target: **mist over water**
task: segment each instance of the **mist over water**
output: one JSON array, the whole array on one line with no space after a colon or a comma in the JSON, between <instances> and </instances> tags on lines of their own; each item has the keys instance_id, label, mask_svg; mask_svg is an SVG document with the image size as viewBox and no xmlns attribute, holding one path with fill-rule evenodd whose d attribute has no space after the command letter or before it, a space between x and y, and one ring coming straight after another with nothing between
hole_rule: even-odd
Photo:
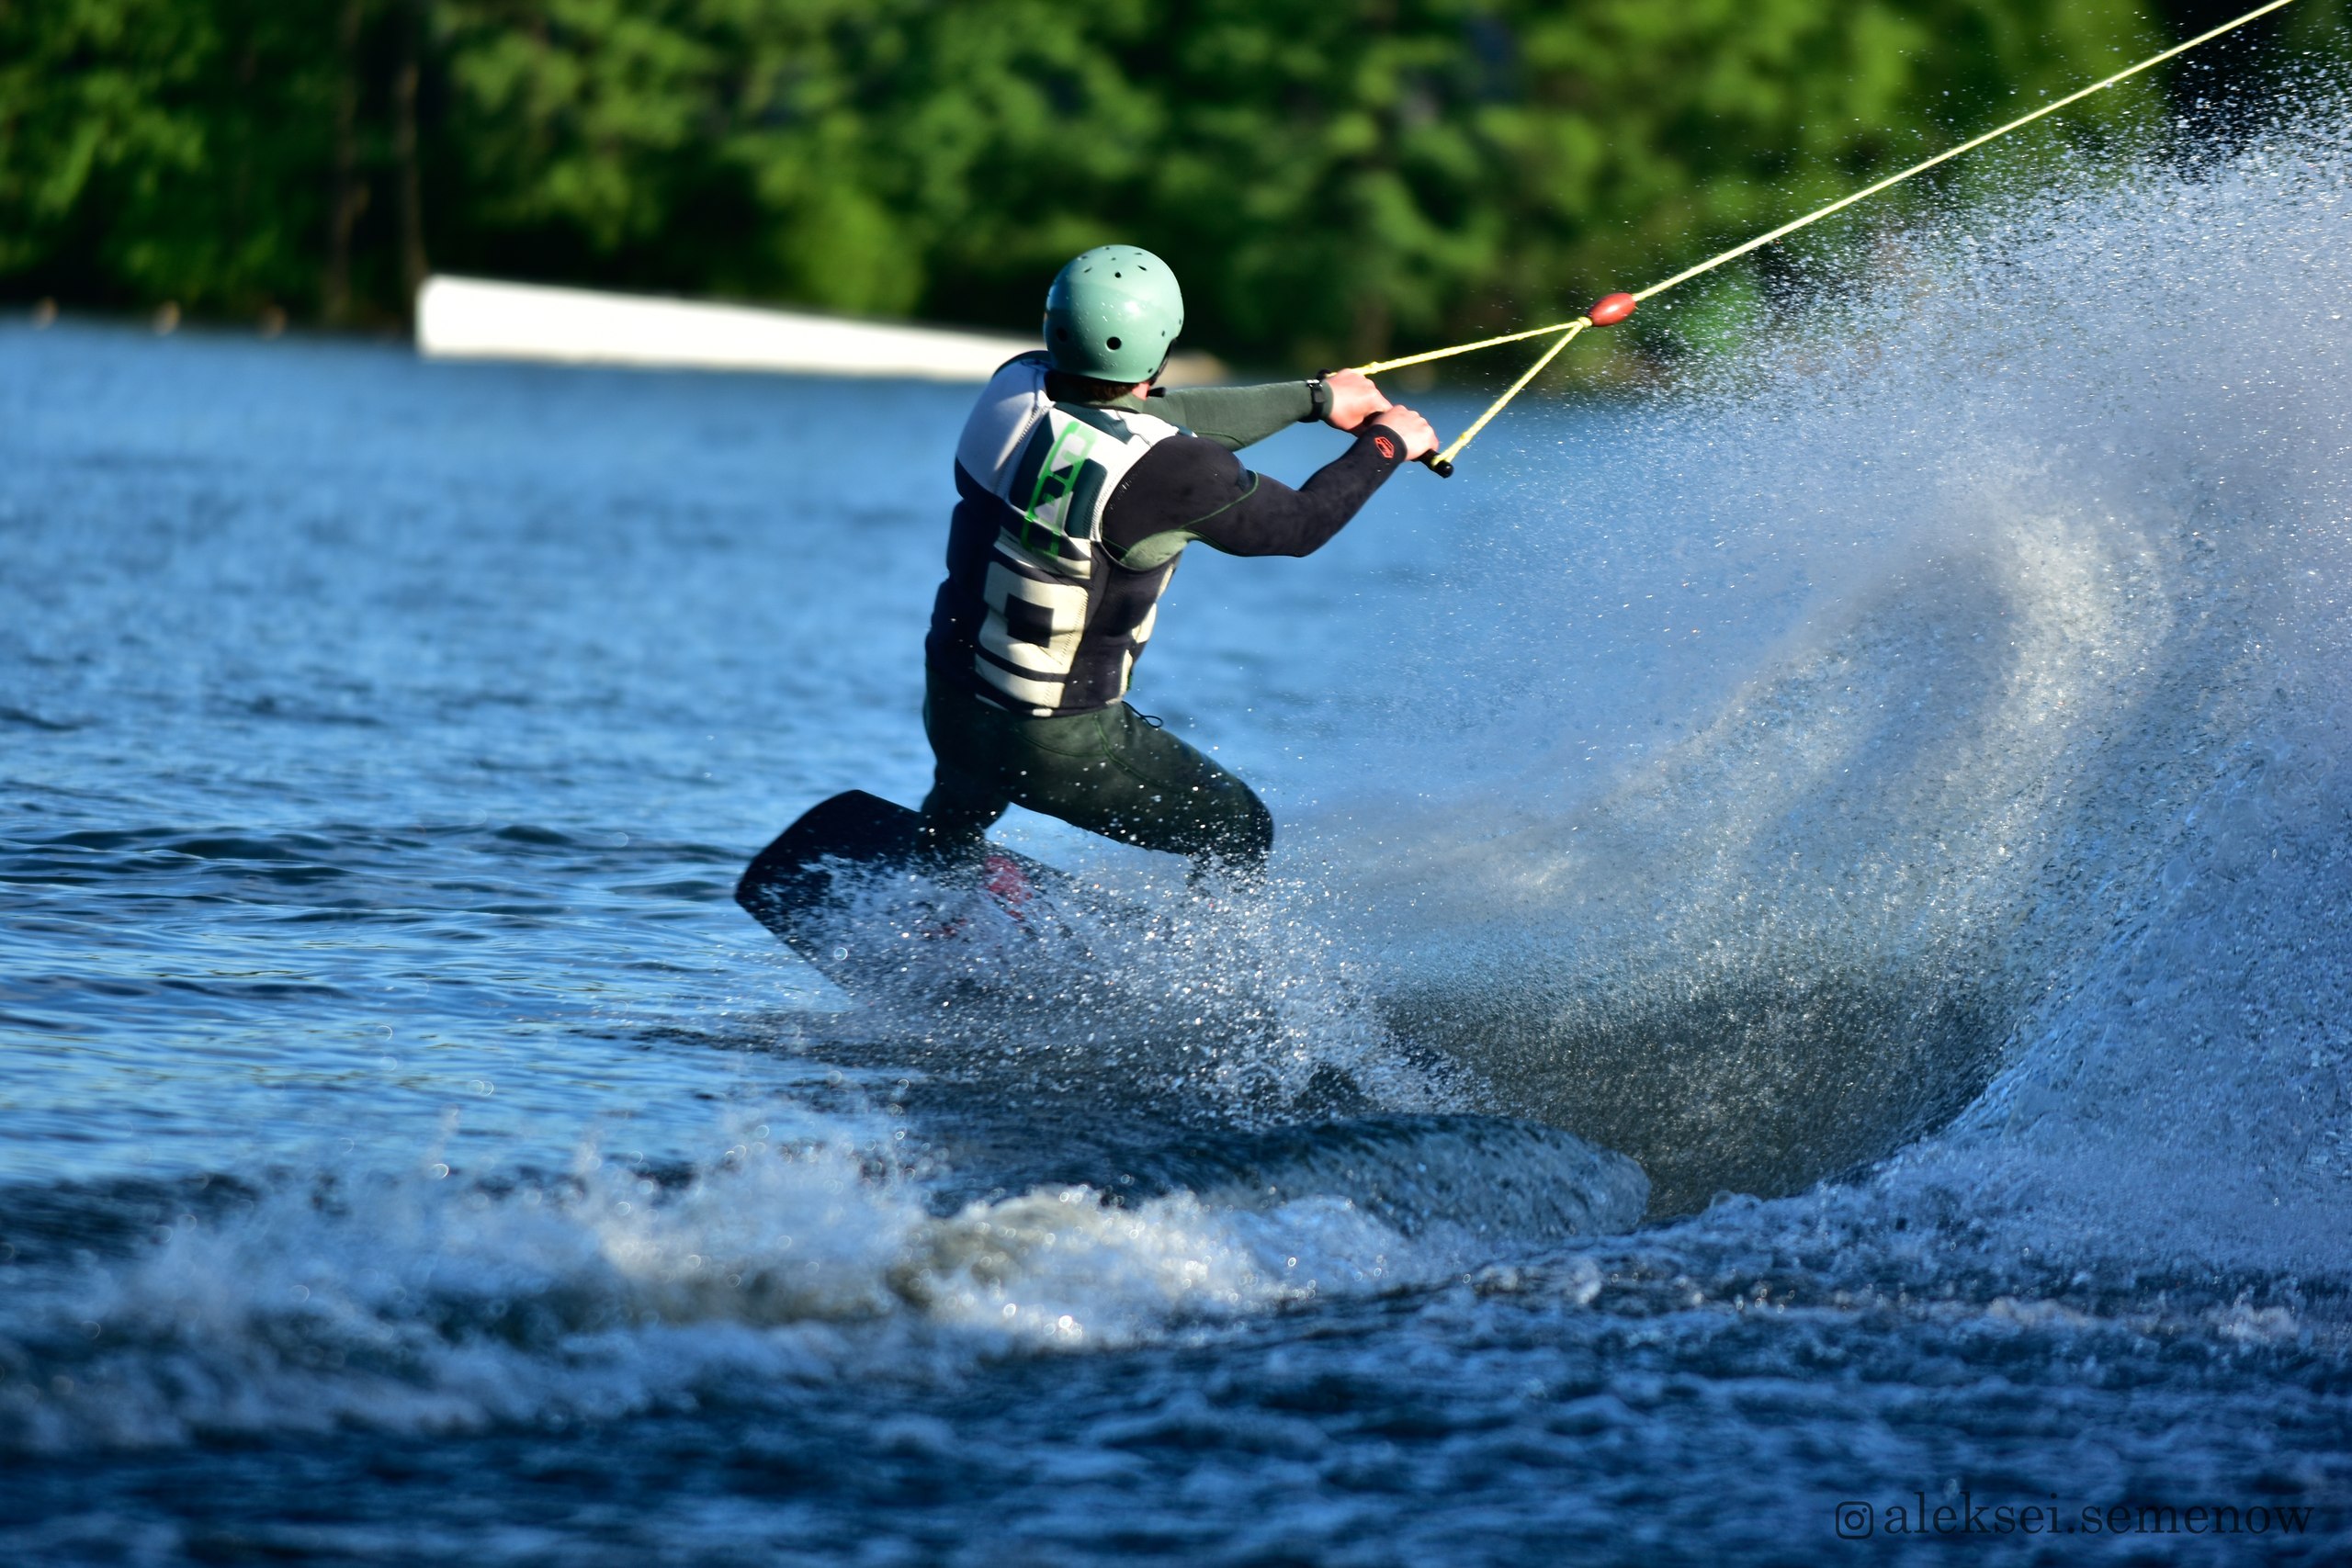
<instances>
[{"instance_id":1,"label":"mist over water","mask_svg":"<svg viewBox=\"0 0 2352 1568\"><path fill-rule=\"evenodd\" d=\"M1284 828L1272 888L1193 898L1177 868L1026 818L1005 835L1152 918L1087 925L1065 949L973 948L967 996L921 974L888 1006L854 1008L735 910L733 874L792 815L841 787L920 795L919 660L962 390L424 365L357 346L0 333L0 1494L12 1560L1086 1562L1125 1551L1213 1562L1521 1561L1573 1540L1599 1561L1923 1561L1954 1543L1888 1533L1882 1509L1917 1496L2059 1507L2068 1561L2335 1561L2352 1540L2352 874L2348 122L2323 105L2199 165L2084 171L1821 251L1762 337L1624 403L1514 410L1442 489L1408 473L1313 562L1188 561L1136 698L1261 784ZM2086 1511L2155 1504L2309 1508L2297 1532L2085 1533ZM1294 479L1329 448L1304 431L1272 443L1266 467ZM2012 1531L1965 1549L2022 1562L2052 1543ZM1841 1541L1832 1512L1859 1499L1874 1533Z\"/></svg>"}]
</instances>

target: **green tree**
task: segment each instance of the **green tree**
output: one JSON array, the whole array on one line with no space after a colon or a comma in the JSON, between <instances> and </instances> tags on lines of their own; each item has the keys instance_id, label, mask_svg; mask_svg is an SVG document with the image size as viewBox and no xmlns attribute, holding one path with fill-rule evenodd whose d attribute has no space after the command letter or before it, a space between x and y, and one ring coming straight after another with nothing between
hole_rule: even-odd
<instances>
[{"instance_id":1,"label":"green tree","mask_svg":"<svg viewBox=\"0 0 2352 1568\"><path fill-rule=\"evenodd\" d=\"M0 0L0 288L119 304L175 298L192 308L246 312L262 304L397 318L426 255L449 269L1025 327L1051 268L1079 247L1119 237L1162 249L1185 276L1194 342L1230 355L1328 365L1572 312L1604 288L1640 283L2218 19L2213 0ZM2289 50L2343 50L2345 0L2308 0L2263 40L2232 40L2174 84L2206 84ZM2119 120L2165 127L2155 82L2072 110L2064 122L1939 179L1964 183ZM1775 285L1770 255L1715 280L1676 315L1733 320Z\"/></svg>"},{"instance_id":2,"label":"green tree","mask_svg":"<svg viewBox=\"0 0 2352 1568\"><path fill-rule=\"evenodd\" d=\"M325 226L323 191L303 176L322 157L332 118L332 23L310 8L255 0L0 0L0 278L12 275L65 294L107 302L175 299L196 308L245 310L270 300L311 299Z\"/></svg>"},{"instance_id":3,"label":"green tree","mask_svg":"<svg viewBox=\"0 0 2352 1568\"><path fill-rule=\"evenodd\" d=\"M1140 0L1118 0L1078 11L1044 0L945 6L907 0L445 0L440 10L453 105L445 135L468 149L465 203L473 226L464 254L498 263L660 287L708 288L871 312L955 307L930 290L935 265L979 256L1004 269L1029 268L1093 224L1070 209L1141 165L1157 130L1145 94L1124 80L1103 41L1139 31L1147 15Z\"/></svg>"}]
</instances>

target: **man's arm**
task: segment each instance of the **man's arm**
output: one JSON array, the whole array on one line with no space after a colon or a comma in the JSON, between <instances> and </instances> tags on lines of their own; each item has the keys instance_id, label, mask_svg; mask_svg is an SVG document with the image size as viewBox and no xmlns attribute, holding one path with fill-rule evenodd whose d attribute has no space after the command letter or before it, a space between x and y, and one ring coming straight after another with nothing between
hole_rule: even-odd
<instances>
[{"instance_id":1,"label":"man's arm","mask_svg":"<svg viewBox=\"0 0 2352 1568\"><path fill-rule=\"evenodd\" d=\"M1243 388L1153 389L1149 396L1161 403L1155 412L1232 452L1274 434L1286 424L1318 420L1350 433L1393 406L1369 378L1355 370L1337 370L1317 380Z\"/></svg>"},{"instance_id":2,"label":"man's arm","mask_svg":"<svg viewBox=\"0 0 2352 1568\"><path fill-rule=\"evenodd\" d=\"M1253 445L1290 425L1321 416L1307 382L1295 381L1247 387L1154 388L1145 407L1150 412L1231 452Z\"/></svg>"},{"instance_id":3,"label":"man's arm","mask_svg":"<svg viewBox=\"0 0 2352 1568\"><path fill-rule=\"evenodd\" d=\"M1421 442L1375 422L1364 424L1351 448L1296 489L1245 469L1231 454L1205 439L1175 437L1161 442L1131 470L1104 510L1103 536L1121 564L1138 570L1151 570L1196 540L1226 553L1247 556L1308 555L1338 533L1396 468L1419 450L1434 447L1434 436ZM1418 425L1415 437L1427 434L1426 421L1399 409L1399 423Z\"/></svg>"}]
</instances>

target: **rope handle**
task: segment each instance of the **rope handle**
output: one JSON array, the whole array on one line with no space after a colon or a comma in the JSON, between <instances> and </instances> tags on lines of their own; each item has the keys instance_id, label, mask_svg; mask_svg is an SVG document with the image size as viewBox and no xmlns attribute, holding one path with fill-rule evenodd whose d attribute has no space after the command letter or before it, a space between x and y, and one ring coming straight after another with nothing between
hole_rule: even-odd
<instances>
[{"instance_id":1,"label":"rope handle","mask_svg":"<svg viewBox=\"0 0 2352 1568\"><path fill-rule=\"evenodd\" d=\"M1450 479L1454 471L1453 464L1446 457L1435 452L1424 454L1415 460L1439 477ZM1326 380L1332 375L1344 372L1327 369L1316 372L1316 379ZM1367 372L1358 370L1353 373L1363 374Z\"/></svg>"}]
</instances>

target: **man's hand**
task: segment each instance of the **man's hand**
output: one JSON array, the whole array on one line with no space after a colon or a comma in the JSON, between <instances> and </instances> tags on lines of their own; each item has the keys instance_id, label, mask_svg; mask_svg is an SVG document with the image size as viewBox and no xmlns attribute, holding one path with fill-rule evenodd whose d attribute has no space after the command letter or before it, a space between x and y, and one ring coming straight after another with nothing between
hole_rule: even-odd
<instances>
[{"instance_id":1,"label":"man's hand","mask_svg":"<svg viewBox=\"0 0 2352 1568\"><path fill-rule=\"evenodd\" d=\"M1340 431L1353 431L1368 418L1389 409L1392 405L1368 377L1352 370L1333 371L1323 379L1332 400L1325 423Z\"/></svg>"},{"instance_id":2,"label":"man's hand","mask_svg":"<svg viewBox=\"0 0 2352 1568\"><path fill-rule=\"evenodd\" d=\"M1440 445L1436 433L1427 419L1408 408L1391 404L1380 412L1374 422L1394 433L1405 445L1404 458L1408 461L1417 459L1438 449Z\"/></svg>"}]
</instances>

